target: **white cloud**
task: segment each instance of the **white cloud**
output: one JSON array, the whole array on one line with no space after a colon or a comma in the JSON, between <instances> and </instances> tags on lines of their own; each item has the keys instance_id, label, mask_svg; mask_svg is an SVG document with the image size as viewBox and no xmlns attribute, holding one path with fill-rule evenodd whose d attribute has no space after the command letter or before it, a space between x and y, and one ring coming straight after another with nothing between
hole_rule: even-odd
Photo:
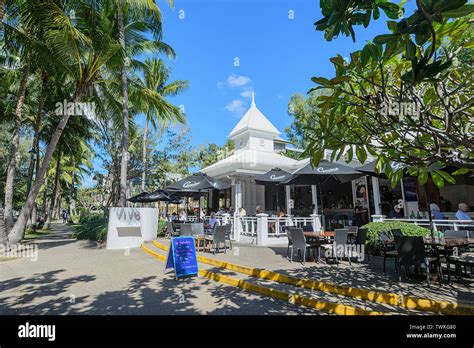
<instances>
[{"instance_id":1,"label":"white cloud","mask_svg":"<svg viewBox=\"0 0 474 348\"><path fill-rule=\"evenodd\" d=\"M235 74L233 74L228 77L227 82L231 87L239 87L244 86L248 84L252 81L249 77L241 75L239 76Z\"/></svg>"},{"instance_id":2,"label":"white cloud","mask_svg":"<svg viewBox=\"0 0 474 348\"><path fill-rule=\"evenodd\" d=\"M229 111L235 115L233 116L240 117L244 114L244 113L246 110L245 106L242 100L236 99L235 99L225 106L225 109Z\"/></svg>"},{"instance_id":3,"label":"white cloud","mask_svg":"<svg viewBox=\"0 0 474 348\"><path fill-rule=\"evenodd\" d=\"M253 87L247 86L245 86L240 94L240 95L245 98L249 98L253 95L252 94L254 91Z\"/></svg>"}]
</instances>

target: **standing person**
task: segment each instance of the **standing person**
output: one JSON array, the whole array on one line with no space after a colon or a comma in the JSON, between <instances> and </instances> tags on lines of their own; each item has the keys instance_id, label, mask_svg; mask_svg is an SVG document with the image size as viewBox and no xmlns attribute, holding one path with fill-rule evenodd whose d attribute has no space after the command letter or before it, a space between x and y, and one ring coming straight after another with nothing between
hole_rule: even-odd
<instances>
[{"instance_id":1,"label":"standing person","mask_svg":"<svg viewBox=\"0 0 474 348\"><path fill-rule=\"evenodd\" d=\"M256 210L255 214L257 215L263 213L263 211L260 205L258 205L257 207L256 205Z\"/></svg>"},{"instance_id":2,"label":"standing person","mask_svg":"<svg viewBox=\"0 0 474 348\"><path fill-rule=\"evenodd\" d=\"M365 213L363 207L359 204L357 204L354 209L354 213L352 225L355 226L360 227L365 225L366 224L365 217Z\"/></svg>"},{"instance_id":3,"label":"standing person","mask_svg":"<svg viewBox=\"0 0 474 348\"><path fill-rule=\"evenodd\" d=\"M240 209L239 207L239 217L245 217L247 215L245 210L242 206Z\"/></svg>"},{"instance_id":4,"label":"standing person","mask_svg":"<svg viewBox=\"0 0 474 348\"><path fill-rule=\"evenodd\" d=\"M67 210L63 210L62 215L63 224L66 224L67 222L68 215Z\"/></svg>"}]
</instances>

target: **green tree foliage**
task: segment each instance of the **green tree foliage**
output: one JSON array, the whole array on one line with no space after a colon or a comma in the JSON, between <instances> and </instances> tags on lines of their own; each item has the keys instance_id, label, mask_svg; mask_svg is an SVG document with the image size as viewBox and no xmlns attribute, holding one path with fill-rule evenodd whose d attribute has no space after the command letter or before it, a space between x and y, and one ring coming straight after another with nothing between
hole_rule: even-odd
<instances>
[{"instance_id":1,"label":"green tree foliage","mask_svg":"<svg viewBox=\"0 0 474 348\"><path fill-rule=\"evenodd\" d=\"M206 145L201 145L198 150L198 154L197 163L199 168L204 168L230 156L234 153L234 141L228 140L222 147L213 143Z\"/></svg>"},{"instance_id":2,"label":"green tree foliage","mask_svg":"<svg viewBox=\"0 0 474 348\"><path fill-rule=\"evenodd\" d=\"M362 49L352 53L347 61L338 55L330 59L334 66L335 74L331 77L312 77L313 82L317 84L311 91L325 89L325 94L318 97L318 126L304 126L309 139L307 152L317 164L322 157L325 149L334 150L334 156L338 158L345 154L348 162L355 156L363 163L369 153L378 157L377 169L385 172L395 182L399 180L403 173L401 169L395 171L387 164L392 161L403 163L409 168L411 175L418 176L420 182L424 184L430 175L438 186L454 181L453 177L442 169L429 172L428 167L432 163L460 168L453 174L462 174L474 168L474 140L472 70L472 21L469 16L474 6L467 4L467 0L417 0L415 12L404 18L404 2L398 5L386 1L336 0L321 0L320 5L324 17L315 23L317 30L324 30L326 39L330 40L341 33L355 39L353 26L360 25L367 27L372 19L378 19L381 10L390 18L387 22L388 33L377 36Z\"/></svg>"}]
</instances>

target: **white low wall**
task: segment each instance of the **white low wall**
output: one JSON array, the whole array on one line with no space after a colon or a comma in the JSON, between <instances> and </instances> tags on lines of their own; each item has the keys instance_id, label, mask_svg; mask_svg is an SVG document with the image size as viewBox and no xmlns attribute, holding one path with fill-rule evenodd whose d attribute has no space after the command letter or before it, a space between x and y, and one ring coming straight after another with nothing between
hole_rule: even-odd
<instances>
[{"instance_id":1,"label":"white low wall","mask_svg":"<svg viewBox=\"0 0 474 348\"><path fill-rule=\"evenodd\" d=\"M144 241L150 241L156 239L157 235L158 221L158 210L155 208L134 208L112 207L109 211L109 216L106 249L122 249L139 247Z\"/></svg>"}]
</instances>

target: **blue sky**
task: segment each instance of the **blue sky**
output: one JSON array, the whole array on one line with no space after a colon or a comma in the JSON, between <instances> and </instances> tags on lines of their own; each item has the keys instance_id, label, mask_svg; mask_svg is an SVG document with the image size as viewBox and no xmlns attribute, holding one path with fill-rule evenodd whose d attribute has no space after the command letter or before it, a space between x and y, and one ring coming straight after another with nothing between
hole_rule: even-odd
<instances>
[{"instance_id":1,"label":"blue sky","mask_svg":"<svg viewBox=\"0 0 474 348\"><path fill-rule=\"evenodd\" d=\"M185 79L190 81L191 87L185 92L171 100L177 105L183 105L192 131L192 143L196 146L203 143L215 143L222 145L232 128L250 105L250 91L255 90L256 105L281 131L293 121L287 113L288 101L293 93L305 93L314 85L309 78L313 76L331 76L334 69L328 59L338 53L345 57L351 52L360 48L375 36L387 31L383 17L371 23L369 28L356 30L357 40L354 44L351 39L342 36L328 43L324 38L323 33L315 30L313 23L321 17L318 0L175 0L174 10L170 8L164 0L157 0L163 14L164 40L177 51L178 59L169 62L172 69L172 79ZM234 58L239 58L239 66L234 66Z\"/></svg>"},{"instance_id":2,"label":"blue sky","mask_svg":"<svg viewBox=\"0 0 474 348\"><path fill-rule=\"evenodd\" d=\"M171 80L178 79L190 80L190 89L171 99L175 105L183 105L192 133L192 145L215 143L223 146L229 133L249 106L251 91L255 91L256 105L284 135L284 128L291 124L292 118L286 113L291 94L298 93L305 94L315 84L309 79L313 76L331 77L335 73L329 59L337 54L348 58L351 52L360 49L375 36L388 31L383 13L378 21L371 21L369 28L355 27L356 43L343 35L328 43L324 38L324 33L314 29L314 22L322 17L317 0L174 0L174 9L170 8L166 0L156 0L163 14L163 40L174 48L178 56L176 60L168 61L172 71ZM137 123L144 125L144 116L136 118ZM407 0L408 7L412 9L414 0ZM85 185L94 184L88 177ZM236 57L240 65L235 66Z\"/></svg>"}]
</instances>

